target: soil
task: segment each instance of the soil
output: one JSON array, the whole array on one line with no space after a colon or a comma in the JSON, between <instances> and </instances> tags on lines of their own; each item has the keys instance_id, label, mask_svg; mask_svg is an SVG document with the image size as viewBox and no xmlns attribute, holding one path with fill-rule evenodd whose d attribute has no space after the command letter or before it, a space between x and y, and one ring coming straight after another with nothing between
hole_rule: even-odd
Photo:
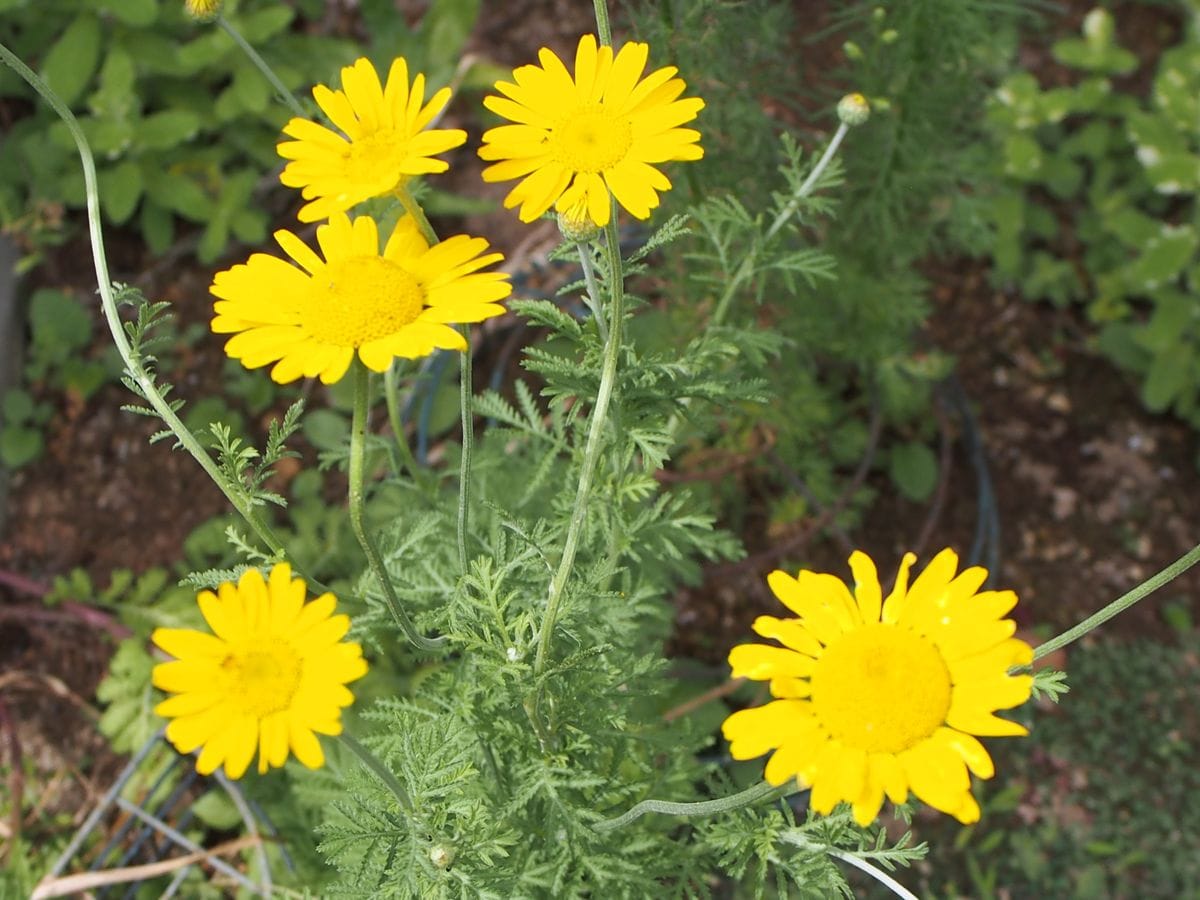
<instances>
[{"instance_id":1,"label":"soil","mask_svg":"<svg viewBox=\"0 0 1200 900\"><path fill-rule=\"evenodd\" d=\"M1145 412L1134 385L1095 353L1079 312L1036 305L991 285L986 265L970 259L928 263L932 310L922 341L957 358L956 374L983 443L1000 525L995 583L1018 591L1022 627L1057 634L1189 550L1195 542L1195 497L1200 496L1197 434L1175 420ZM47 432L47 452L38 462L12 474L7 519L0 534L0 751L5 761L25 753L51 793L44 803L77 816L108 783L119 764L94 732L94 693L121 629L81 606L44 607L38 598L52 579L81 566L102 586L113 569L170 566L179 559L183 540L195 527L226 508L224 499L187 455L147 441L154 423L118 411L131 397L114 383L86 400L60 396ZM940 395L938 415L944 427L942 480L931 504L915 504L897 495L881 472L866 475L880 496L854 543L872 554L885 574L907 549L929 554L946 545L967 552L980 517L979 472L968 451L964 421L949 389ZM743 636L755 614L777 610L761 575L784 560L765 566L712 566L702 585L678 592L675 652L719 665L722 655L699 635ZM588 21L577 2L527 0L521 3L487 3L472 49L508 66L529 59L540 45L566 51ZM115 235L116 278L151 270L145 293L174 302L183 323L206 321L208 270L182 260L171 267L150 267L133 236ZM1200 620L1200 567L1104 627L1101 639L1172 635L1160 609L1169 600L1185 605ZM180 395L196 397L218 393L222 355L217 341L202 341L182 357L174 375ZM29 286L54 285L91 292L87 246L77 239L54 253ZM844 537L805 523L788 556L817 562L830 571L846 573ZM523 252L509 217L499 213L475 226L518 260ZM1143 48L1161 46L1163 24L1157 19L1144 28ZM771 549L764 533L744 535L751 557ZM1075 3L1063 27L1076 27L1085 7ZM1049 65L1033 48L1023 63Z\"/></svg>"}]
</instances>

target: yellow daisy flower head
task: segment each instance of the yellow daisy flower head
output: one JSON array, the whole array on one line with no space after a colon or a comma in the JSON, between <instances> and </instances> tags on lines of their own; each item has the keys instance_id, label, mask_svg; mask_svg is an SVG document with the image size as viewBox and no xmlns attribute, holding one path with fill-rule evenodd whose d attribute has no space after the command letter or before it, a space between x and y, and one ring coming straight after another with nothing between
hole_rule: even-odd
<instances>
[{"instance_id":1,"label":"yellow daisy flower head","mask_svg":"<svg viewBox=\"0 0 1200 900\"><path fill-rule=\"evenodd\" d=\"M458 235L430 247L410 215L399 220L380 254L378 229L374 219L336 213L315 232L324 259L293 233L282 229L273 236L295 265L265 253L252 254L247 262L217 273L209 291L218 298L211 327L214 333L231 335L224 352L251 369L274 363L270 375L278 384L318 375L325 384L336 382L345 374L356 353L371 370L384 372L395 357L419 358L439 349L465 350L466 340L450 325L478 322L505 312L498 302L512 293L507 273L478 271L502 259L501 253L489 253L486 239Z\"/></svg>"},{"instance_id":2,"label":"yellow daisy flower head","mask_svg":"<svg viewBox=\"0 0 1200 900\"><path fill-rule=\"evenodd\" d=\"M733 757L743 761L774 751L764 770L767 782L779 786L793 778L812 790L810 804L815 811L828 815L839 801L851 803L856 821L866 826L878 815L885 794L893 803L904 803L910 790L924 802L968 824L979 820L980 809L970 792L970 772L986 780L995 773L991 758L976 736L1026 735L1025 727L992 714L1024 703L1031 694L1032 676L1007 674L1010 667L1030 663L1033 649L1014 636L1015 622L1004 617L1018 601L1013 591L979 591L988 573L976 566L957 573L957 555L948 548L937 555L910 586L908 573L916 558L906 553L891 593L884 599L874 563L862 551L849 558L855 584L853 592L836 576L801 570L797 578L776 570L767 577L771 590L798 618L758 617L753 630L784 645L745 644L734 648L728 657L734 676L769 681L773 702L733 713L722 726Z\"/></svg>"},{"instance_id":3,"label":"yellow daisy flower head","mask_svg":"<svg viewBox=\"0 0 1200 900\"><path fill-rule=\"evenodd\" d=\"M175 659L154 666L152 684L173 695L155 707L156 714L170 719L165 736L185 755L201 748L196 767L201 774L210 774L222 765L229 778L241 778L257 750L259 773L284 764L290 752L308 768L318 768L325 760L316 734L335 735L341 733L340 711L355 699L345 685L368 672L359 644L343 641L351 623L347 615L333 615L337 600L330 592L306 603L306 582L292 577L289 564L276 564L266 580L258 570L246 570L236 585L230 581L198 595L199 606L212 633L189 629L157 628L151 640Z\"/></svg>"},{"instance_id":4,"label":"yellow daisy flower head","mask_svg":"<svg viewBox=\"0 0 1200 900\"><path fill-rule=\"evenodd\" d=\"M433 156L464 144L467 133L457 129L425 129L450 101L451 89L443 88L424 104L425 77L418 73L410 84L406 60L398 58L392 63L385 86L369 60L362 58L341 70L342 89L334 90L319 84L312 90L315 101L341 134L304 118L292 118L282 132L296 140L281 142L276 149L288 161L279 178L285 186L301 188L303 198L310 201L299 212L300 222L316 222L347 210L366 199L391 193L413 176L447 171L448 163Z\"/></svg>"},{"instance_id":5,"label":"yellow daisy flower head","mask_svg":"<svg viewBox=\"0 0 1200 900\"><path fill-rule=\"evenodd\" d=\"M529 223L554 206L562 213L583 209L597 226L606 226L610 217L610 193L631 215L644 220L660 203L658 192L670 189L671 183L654 165L675 160L697 160L703 156L698 130L678 127L694 119L705 104L701 98L678 99L686 86L674 67L658 69L643 77L648 57L648 44L625 43L614 56L612 47L597 47L595 36L585 35L579 41L572 74L550 49L539 50L540 65L525 65L513 71L513 83L501 81L494 85L502 96L487 96L483 105L512 123L486 131L479 156L494 163L481 173L488 183L522 178L504 200L506 208L520 206L519 219Z\"/></svg>"}]
</instances>

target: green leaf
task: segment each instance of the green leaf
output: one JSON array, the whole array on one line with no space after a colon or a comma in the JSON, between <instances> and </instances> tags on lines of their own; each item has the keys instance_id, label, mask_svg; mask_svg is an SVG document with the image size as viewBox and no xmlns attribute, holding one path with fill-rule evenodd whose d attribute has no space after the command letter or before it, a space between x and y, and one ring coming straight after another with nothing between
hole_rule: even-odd
<instances>
[{"instance_id":1,"label":"green leaf","mask_svg":"<svg viewBox=\"0 0 1200 900\"><path fill-rule=\"evenodd\" d=\"M1037 177L1042 168L1044 160L1042 148L1032 136L1020 132L1007 135L1003 147L1005 173L1021 180L1029 181Z\"/></svg>"},{"instance_id":2,"label":"green leaf","mask_svg":"<svg viewBox=\"0 0 1200 900\"><path fill-rule=\"evenodd\" d=\"M93 326L91 318L78 300L74 297L61 291L46 288L37 290L30 299L29 318L32 340L30 365L39 364L46 367L59 363L90 344Z\"/></svg>"},{"instance_id":3,"label":"green leaf","mask_svg":"<svg viewBox=\"0 0 1200 900\"><path fill-rule=\"evenodd\" d=\"M143 166L143 174L147 194L159 205L191 221L201 222L206 220L211 214L213 204L211 198L195 179L176 171L167 171L150 166Z\"/></svg>"},{"instance_id":4,"label":"green leaf","mask_svg":"<svg viewBox=\"0 0 1200 900\"><path fill-rule=\"evenodd\" d=\"M170 246L174 238L174 221L170 211L155 202L144 202L141 209L140 224L141 232L151 252L157 255L163 254Z\"/></svg>"},{"instance_id":5,"label":"green leaf","mask_svg":"<svg viewBox=\"0 0 1200 900\"><path fill-rule=\"evenodd\" d=\"M35 406L32 396L26 391L16 388L9 388L4 394L0 402L0 412L3 416L3 421L8 425L21 424L33 418Z\"/></svg>"},{"instance_id":6,"label":"green leaf","mask_svg":"<svg viewBox=\"0 0 1200 900\"><path fill-rule=\"evenodd\" d=\"M99 0L99 8L111 14L125 24L140 28L153 24L158 16L158 11L159 0Z\"/></svg>"},{"instance_id":7,"label":"green leaf","mask_svg":"<svg viewBox=\"0 0 1200 900\"><path fill-rule=\"evenodd\" d=\"M1142 399L1145 406L1152 411L1159 412L1165 411L1171 404L1185 389L1194 388L1194 371L1195 355L1191 346L1181 341L1174 344L1156 355L1150 365L1142 390Z\"/></svg>"},{"instance_id":8,"label":"green leaf","mask_svg":"<svg viewBox=\"0 0 1200 900\"><path fill-rule=\"evenodd\" d=\"M192 112L184 110L167 110L146 116L136 128L136 140L140 146L149 149L167 149L188 141L194 137L199 128L200 122L199 116Z\"/></svg>"},{"instance_id":9,"label":"green leaf","mask_svg":"<svg viewBox=\"0 0 1200 900\"><path fill-rule=\"evenodd\" d=\"M1158 234L1147 242L1141 255L1123 270L1125 282L1133 288L1141 290L1152 290L1175 279L1192 260L1200 240L1196 230L1192 225L1182 226L1161 226Z\"/></svg>"},{"instance_id":10,"label":"green leaf","mask_svg":"<svg viewBox=\"0 0 1200 900\"><path fill-rule=\"evenodd\" d=\"M38 458L44 449L44 440L40 430L28 426L11 424L6 422L0 432L0 466L11 469L16 469Z\"/></svg>"},{"instance_id":11,"label":"green leaf","mask_svg":"<svg viewBox=\"0 0 1200 900\"><path fill-rule=\"evenodd\" d=\"M126 120L132 117L139 107L138 93L135 89L136 73L134 58L127 50L120 46L115 46L109 50L100 71L98 88L89 99L89 108L97 117L121 120Z\"/></svg>"},{"instance_id":12,"label":"green leaf","mask_svg":"<svg viewBox=\"0 0 1200 900\"><path fill-rule=\"evenodd\" d=\"M237 17L234 23L246 41L254 45L262 44L275 35L283 31L291 22L294 16L294 10L284 4L275 4Z\"/></svg>"},{"instance_id":13,"label":"green leaf","mask_svg":"<svg viewBox=\"0 0 1200 900\"><path fill-rule=\"evenodd\" d=\"M242 821L241 816L228 794L224 790L214 787L207 792L190 806L192 813L203 823L213 829L221 831L230 831L236 828Z\"/></svg>"},{"instance_id":14,"label":"green leaf","mask_svg":"<svg viewBox=\"0 0 1200 900\"><path fill-rule=\"evenodd\" d=\"M127 159L99 172L97 177L101 202L108 219L115 224L123 224L132 214L142 193L143 187L140 168L134 161Z\"/></svg>"},{"instance_id":15,"label":"green leaf","mask_svg":"<svg viewBox=\"0 0 1200 900\"><path fill-rule=\"evenodd\" d=\"M911 442L893 447L890 453L890 476L897 489L908 499L919 502L929 498L936 486L938 475L938 462L933 452L926 444L919 442Z\"/></svg>"},{"instance_id":16,"label":"green leaf","mask_svg":"<svg viewBox=\"0 0 1200 900\"><path fill-rule=\"evenodd\" d=\"M78 100L96 69L99 59L101 34L98 20L90 14L81 14L75 18L46 54L41 70L41 75L64 103L71 106Z\"/></svg>"},{"instance_id":17,"label":"green leaf","mask_svg":"<svg viewBox=\"0 0 1200 900\"><path fill-rule=\"evenodd\" d=\"M318 450L331 451L341 448L349 436L349 423L345 416L331 410L323 409L314 409L305 415L302 430L304 435Z\"/></svg>"},{"instance_id":18,"label":"green leaf","mask_svg":"<svg viewBox=\"0 0 1200 900\"><path fill-rule=\"evenodd\" d=\"M421 32L427 42L429 58L433 60L457 60L462 54L462 50L475 25L481 10L481 0L436 0L421 23Z\"/></svg>"},{"instance_id":19,"label":"green leaf","mask_svg":"<svg viewBox=\"0 0 1200 900\"><path fill-rule=\"evenodd\" d=\"M110 663L109 673L97 688L97 698L108 705L101 717L98 726L102 734L109 738L114 752L127 753L142 745L159 726L159 719L153 714L154 698L150 682L154 661L144 647L142 639L136 637L122 640Z\"/></svg>"},{"instance_id":20,"label":"green leaf","mask_svg":"<svg viewBox=\"0 0 1200 900\"><path fill-rule=\"evenodd\" d=\"M1090 11L1084 19L1082 39L1067 39L1056 42L1053 46L1052 51L1056 59L1063 64L1079 69L1110 74L1124 74L1137 67L1137 59L1134 54L1116 45L1114 38L1115 27L1112 15L1106 10L1098 8Z\"/></svg>"}]
</instances>

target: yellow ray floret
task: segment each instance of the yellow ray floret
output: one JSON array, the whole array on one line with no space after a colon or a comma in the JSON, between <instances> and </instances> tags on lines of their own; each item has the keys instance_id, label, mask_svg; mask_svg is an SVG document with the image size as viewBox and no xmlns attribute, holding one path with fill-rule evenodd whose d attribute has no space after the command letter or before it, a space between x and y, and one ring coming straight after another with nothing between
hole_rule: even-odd
<instances>
[{"instance_id":1,"label":"yellow ray floret","mask_svg":"<svg viewBox=\"0 0 1200 900\"><path fill-rule=\"evenodd\" d=\"M967 823L977 821L981 812L970 792L970 773L985 779L994 775L993 761L975 736L1024 735L1026 728L992 713L1021 705L1030 697L1032 676L1008 674L1010 667L1031 663L1033 649L1013 636L1015 623L1002 617L1017 603L1012 591L980 591L988 572L975 566L957 574L958 557L948 548L937 555L910 586L909 573L916 557L906 553L892 591L884 598L874 563L864 553L854 552L849 562L856 582L852 590L836 577L803 570L795 577L778 570L767 576L771 590L798 618L760 617L752 626L757 633L784 645L746 644L733 648L728 657L734 676L769 681L773 702L733 713L722 726L734 759L749 759L774 751L765 768L765 779L776 786L793 779L812 790L811 807L827 815L839 801L850 803L856 820L864 826L878 816L884 797L901 804L911 792L924 802Z\"/></svg>"},{"instance_id":2,"label":"yellow ray floret","mask_svg":"<svg viewBox=\"0 0 1200 900\"><path fill-rule=\"evenodd\" d=\"M500 253L489 253L485 239L458 235L429 247L410 215L398 221L381 254L376 223L369 217L350 218L338 212L315 233L323 258L291 232L279 230L274 238L295 265L262 252L251 255L248 261L216 274L210 290L219 300L214 305L213 333L234 335L226 342L225 353L251 369L274 363L270 376L279 384L317 375L327 384L341 379L356 354L368 368L380 373L396 358L419 358L439 349L464 350L467 344L451 324L478 322L505 312L499 302L512 292L506 273L479 271L503 259Z\"/></svg>"},{"instance_id":3,"label":"yellow ray floret","mask_svg":"<svg viewBox=\"0 0 1200 900\"><path fill-rule=\"evenodd\" d=\"M320 767L325 759L316 734L335 735L341 733L340 710L354 701L345 685L363 676L367 670L360 646L343 640L351 624L346 615L333 615L337 600L329 592L307 603L305 582L292 578L288 564L274 565L267 580L254 568L244 573L236 585L230 581L197 596L201 611L212 633L187 629L157 628L151 640L175 659L154 666L152 684L173 695L156 706L155 713L171 720L166 729L167 738L181 753L200 751L195 768L208 775L222 765L229 778L241 778L257 751L259 773L283 765L290 753L308 768Z\"/></svg>"},{"instance_id":4,"label":"yellow ray floret","mask_svg":"<svg viewBox=\"0 0 1200 900\"><path fill-rule=\"evenodd\" d=\"M539 50L540 65L525 65L514 70L512 82L499 81L494 87L503 96L487 96L484 106L512 123L485 132L479 157L494 164L483 170L484 181L494 182L521 179L505 198L505 207L518 207L521 220L529 223L552 207L578 221L585 216L602 228L610 219L611 197L635 217L645 220L660 203L659 192L670 189L672 183L654 166L668 161L701 159L700 132L681 126L694 119L705 104L700 98L679 99L686 86L671 66L643 75L649 54L645 43L626 43L614 54L612 47L599 47L591 34L579 39L573 74L551 50Z\"/></svg>"},{"instance_id":5,"label":"yellow ray floret","mask_svg":"<svg viewBox=\"0 0 1200 900\"><path fill-rule=\"evenodd\" d=\"M377 72L367 59L361 58L341 71L342 90L335 90L321 84L312 89L315 101L340 133L309 120L293 117L282 131L295 140L279 143L278 154L289 160L280 177L282 184L302 189L303 198L310 201L300 210L299 219L304 222L319 221L368 199L395 192L410 176L447 171L448 163L433 157L465 143L466 132L456 129L425 129L445 108L452 92L444 87L424 104L425 78L418 73L410 84L406 61L399 57L393 62L385 85L381 85Z\"/></svg>"}]
</instances>

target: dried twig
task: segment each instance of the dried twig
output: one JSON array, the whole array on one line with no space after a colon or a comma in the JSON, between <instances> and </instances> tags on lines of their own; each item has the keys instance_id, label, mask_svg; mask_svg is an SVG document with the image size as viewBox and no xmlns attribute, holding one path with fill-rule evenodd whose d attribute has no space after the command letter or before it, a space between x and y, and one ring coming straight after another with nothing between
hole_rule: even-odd
<instances>
[{"instance_id":1,"label":"dried twig","mask_svg":"<svg viewBox=\"0 0 1200 900\"><path fill-rule=\"evenodd\" d=\"M108 885L141 881L171 873L180 869L221 856L231 855L262 842L261 836L246 836L225 843L211 849L199 851L159 862L102 871L77 874L42 881L34 890L30 900L46 900L50 898L61 897Z\"/></svg>"}]
</instances>

